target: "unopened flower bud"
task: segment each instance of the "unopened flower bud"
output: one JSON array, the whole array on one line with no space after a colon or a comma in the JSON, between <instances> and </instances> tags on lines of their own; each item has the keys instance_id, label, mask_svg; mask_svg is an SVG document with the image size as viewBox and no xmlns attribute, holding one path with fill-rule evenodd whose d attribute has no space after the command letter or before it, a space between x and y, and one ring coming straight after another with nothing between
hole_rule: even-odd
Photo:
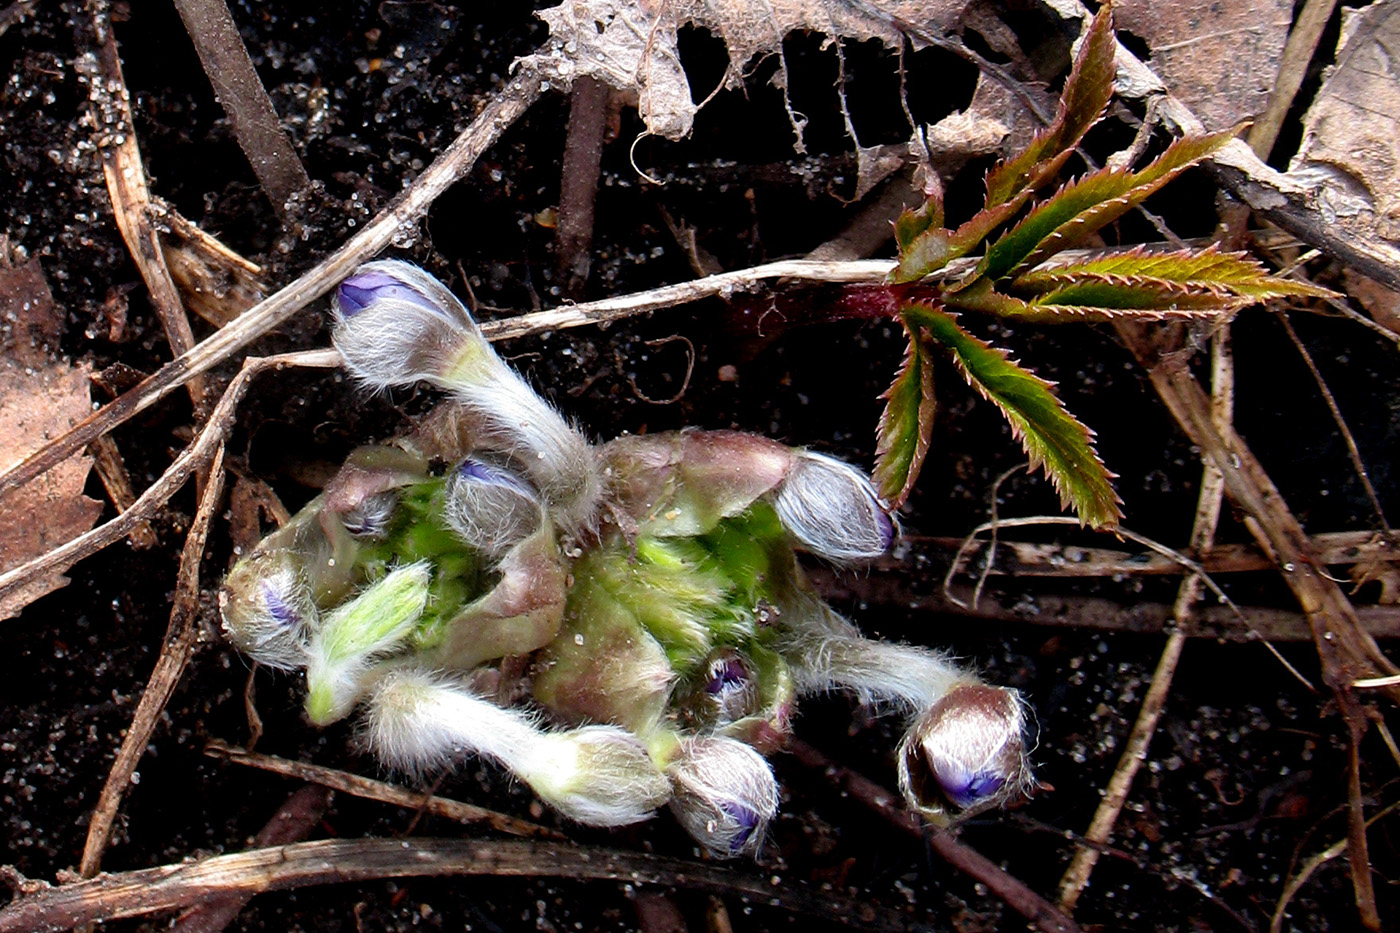
<instances>
[{"instance_id":1,"label":"unopened flower bud","mask_svg":"<svg viewBox=\"0 0 1400 933\"><path fill-rule=\"evenodd\" d=\"M672 786L654 764L644 744L632 733L614 726L593 725L570 731L546 734L543 741L518 762L516 771L541 798L577 822L597 826L621 826L645 820L671 797Z\"/></svg>"},{"instance_id":2,"label":"unopened flower bud","mask_svg":"<svg viewBox=\"0 0 1400 933\"><path fill-rule=\"evenodd\" d=\"M309 589L301 579L291 555L282 550L258 552L239 565L229 577L219 595L220 606L224 629L231 642L255 660L274 668L292 670L305 666L307 633L317 620L317 611Z\"/></svg>"},{"instance_id":3,"label":"unopened flower bud","mask_svg":"<svg viewBox=\"0 0 1400 933\"><path fill-rule=\"evenodd\" d=\"M526 481L507 468L480 457L469 457L461 463L448 479L443 518L462 541L491 560L497 560L510 548L525 538L542 524L544 517L539 498Z\"/></svg>"},{"instance_id":4,"label":"unopened flower bud","mask_svg":"<svg viewBox=\"0 0 1400 933\"><path fill-rule=\"evenodd\" d=\"M880 556L888 549L896 534L896 525L884 508L868 477L850 465L830 457L803 450L795 458L791 470L774 498L774 505L783 524L798 542L813 553L836 562L869 560Z\"/></svg>"},{"instance_id":5,"label":"unopened flower bud","mask_svg":"<svg viewBox=\"0 0 1400 933\"><path fill-rule=\"evenodd\" d=\"M361 381L377 389L413 383L422 380L435 381L471 347L489 353L473 320L455 297L432 276L413 265L395 260L383 260L364 264L337 288L333 301L336 319L332 338L351 372Z\"/></svg>"},{"instance_id":6,"label":"unopened flower bud","mask_svg":"<svg viewBox=\"0 0 1400 933\"><path fill-rule=\"evenodd\" d=\"M776 813L779 797L777 782L768 763L757 751L736 740L718 736L683 738L676 758L665 768L675 790L670 808L684 828L711 853L721 858L757 851L768 825Z\"/></svg>"},{"instance_id":7,"label":"unopened flower bud","mask_svg":"<svg viewBox=\"0 0 1400 933\"><path fill-rule=\"evenodd\" d=\"M347 715L365 690L362 678L372 662L399 647L413 631L427 604L431 575L428 563L420 562L395 569L350 600L325 615L309 642L307 674L308 694L306 707L309 719L317 725L326 725Z\"/></svg>"},{"instance_id":8,"label":"unopened flower bud","mask_svg":"<svg viewBox=\"0 0 1400 933\"><path fill-rule=\"evenodd\" d=\"M365 384L379 389L426 380L452 392L462 404L480 446L520 459L554 518L567 532L579 531L592 520L602 491L592 449L586 439L497 356L464 306L447 288L426 272L407 263L387 260L365 264L337 290L334 342L351 372Z\"/></svg>"},{"instance_id":9,"label":"unopened flower bud","mask_svg":"<svg viewBox=\"0 0 1400 933\"><path fill-rule=\"evenodd\" d=\"M564 732L542 732L528 716L516 710L503 709L475 695L463 685L424 671L408 668L387 672L376 685L368 723L369 746L390 766L416 771L439 765L465 754L478 754L497 760L528 784L543 800L577 822L598 826L622 826L645 819L671 796L671 786L636 736L615 726L591 726Z\"/></svg>"},{"instance_id":10,"label":"unopened flower bud","mask_svg":"<svg viewBox=\"0 0 1400 933\"><path fill-rule=\"evenodd\" d=\"M908 803L930 820L946 824L951 816L964 815L1007 802L1025 790L1032 780L1025 755L1026 714L1023 702L1014 690L979 684L967 684L953 689L921 716L902 741L898 751L898 783Z\"/></svg>"},{"instance_id":11,"label":"unopened flower bud","mask_svg":"<svg viewBox=\"0 0 1400 933\"><path fill-rule=\"evenodd\" d=\"M346 531L356 538L375 540L382 538L387 534L399 500L397 491L385 491L367 497L340 516Z\"/></svg>"}]
</instances>

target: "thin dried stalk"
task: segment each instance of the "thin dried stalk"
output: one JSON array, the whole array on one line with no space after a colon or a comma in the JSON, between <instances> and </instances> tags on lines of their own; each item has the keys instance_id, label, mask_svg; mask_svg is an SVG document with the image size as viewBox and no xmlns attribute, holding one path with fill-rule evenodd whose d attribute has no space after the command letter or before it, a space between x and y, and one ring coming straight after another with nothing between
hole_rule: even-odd
<instances>
[{"instance_id":1,"label":"thin dried stalk","mask_svg":"<svg viewBox=\"0 0 1400 933\"><path fill-rule=\"evenodd\" d=\"M188 354L195 342L191 326L163 254L158 233L152 218L152 201L137 140L128 91L105 3L89 1L89 11L97 44L97 72L90 77L90 113L116 224L142 278L175 358ZM190 381L190 396L200 418L205 410L203 380Z\"/></svg>"},{"instance_id":2,"label":"thin dried stalk","mask_svg":"<svg viewBox=\"0 0 1400 933\"><path fill-rule=\"evenodd\" d=\"M0 475L0 489L12 488L47 470L192 379L224 361L325 294L363 262L390 245L403 228L416 224L433 202L473 166L478 157L526 112L543 91L544 77L532 68L521 66L507 84L491 98L479 115L407 189L348 241L307 272L138 384L73 428Z\"/></svg>"},{"instance_id":3,"label":"thin dried stalk","mask_svg":"<svg viewBox=\"0 0 1400 933\"><path fill-rule=\"evenodd\" d=\"M1084 838L1093 845L1078 848L1060 883L1059 907L1068 913L1072 913L1096 865L1103 845L1107 844L1161 717L1186 642L1185 627L1191 623L1203 580L1202 574L1191 574L1181 583L1173 609L1174 626L1163 649L1125 747ZM1208 553L1213 544L1224 498L1224 480L1219 471L1207 460L1203 465L1203 474L1190 542L1193 553ZM1229 346L1229 328L1225 324L1213 336L1213 370L1212 407L1217 426L1224 429L1232 423L1234 372Z\"/></svg>"},{"instance_id":4,"label":"thin dried stalk","mask_svg":"<svg viewBox=\"0 0 1400 933\"><path fill-rule=\"evenodd\" d=\"M198 635L199 587L199 570L212 518L222 496L224 447L221 441L214 452L210 473L183 548L177 574L174 601L162 649L104 785L90 821L79 872L83 878L92 878L98 871L122 797L159 721L160 717L188 662Z\"/></svg>"},{"instance_id":5,"label":"thin dried stalk","mask_svg":"<svg viewBox=\"0 0 1400 933\"><path fill-rule=\"evenodd\" d=\"M257 74L224 0L173 0L219 101L228 115L233 132L284 228L294 227L298 203L311 189L311 181L299 157L281 126L275 109Z\"/></svg>"},{"instance_id":6,"label":"thin dried stalk","mask_svg":"<svg viewBox=\"0 0 1400 933\"><path fill-rule=\"evenodd\" d=\"M842 791L907 835L926 841L937 854L987 888L1009 906L1046 933L1078 933L1080 928L1074 921L1019 880L970 847L956 841L953 833L928 827L914 814L902 807L898 796L862 775L831 760L814 747L798 739L790 738L785 749L808 769L820 772Z\"/></svg>"},{"instance_id":7,"label":"thin dried stalk","mask_svg":"<svg viewBox=\"0 0 1400 933\"><path fill-rule=\"evenodd\" d=\"M303 785L290 796L255 837L254 844L260 847L288 844L302 840L320 824L330 803L331 790L317 785ZM211 897L188 910L169 929L171 933L219 933L235 920L251 898L240 894Z\"/></svg>"},{"instance_id":8,"label":"thin dried stalk","mask_svg":"<svg viewBox=\"0 0 1400 933\"><path fill-rule=\"evenodd\" d=\"M1318 47L1322 34L1336 7L1338 0L1308 0L1295 18L1280 60L1278 74L1265 111L1250 128L1247 137L1248 144L1262 160L1268 158Z\"/></svg>"},{"instance_id":9,"label":"thin dried stalk","mask_svg":"<svg viewBox=\"0 0 1400 933\"><path fill-rule=\"evenodd\" d=\"M678 887L738 895L758 904L869 930L904 931L926 928L913 916L809 888L792 880L777 888L768 879L705 863L607 849L520 840L391 839L367 838L324 840L264 848L130 872L105 874L95 879L57 886L23 880L11 869L0 869L0 875L20 890L18 896L0 911L0 933L52 933L77 926L180 909L224 893L255 894L321 884L355 882L388 878L472 876L585 879Z\"/></svg>"},{"instance_id":10,"label":"thin dried stalk","mask_svg":"<svg viewBox=\"0 0 1400 933\"><path fill-rule=\"evenodd\" d=\"M549 828L498 812L430 794L419 793L387 783L362 777L338 770L261 754L214 740L205 747L205 753L209 756L311 782L355 796L409 809L420 810L465 824L483 823L499 831L515 835L562 840L565 836Z\"/></svg>"},{"instance_id":11,"label":"thin dried stalk","mask_svg":"<svg viewBox=\"0 0 1400 933\"><path fill-rule=\"evenodd\" d=\"M253 377L265 370L286 366L333 367L340 365L339 355L333 351L314 351L306 353L294 353L264 358L248 358L240 372L231 382L199 434L162 475L126 510L115 518L26 563L0 574L0 595L7 593L35 577L80 560L119 540L157 512L183 485L190 476L207 463L224 440L234 421L237 403L246 391Z\"/></svg>"}]
</instances>

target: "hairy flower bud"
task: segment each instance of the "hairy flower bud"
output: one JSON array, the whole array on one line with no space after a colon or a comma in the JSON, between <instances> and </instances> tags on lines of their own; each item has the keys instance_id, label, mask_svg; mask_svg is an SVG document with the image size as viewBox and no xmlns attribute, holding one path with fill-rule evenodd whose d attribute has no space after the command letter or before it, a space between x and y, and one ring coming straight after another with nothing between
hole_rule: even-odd
<instances>
[{"instance_id":1,"label":"hairy flower bud","mask_svg":"<svg viewBox=\"0 0 1400 933\"><path fill-rule=\"evenodd\" d=\"M309 718L317 725L326 725L347 715L365 690L362 678L372 661L394 650L410 635L427 605L431 575L428 563L420 562L395 569L350 600L328 613L311 637L308 647L309 662L307 668L308 697L306 707Z\"/></svg>"},{"instance_id":2,"label":"hairy flower bud","mask_svg":"<svg viewBox=\"0 0 1400 933\"><path fill-rule=\"evenodd\" d=\"M462 404L480 446L520 459L554 518L568 532L578 531L592 520L602 491L593 451L586 439L497 356L464 306L443 284L421 269L399 261L383 260L364 264L337 289L335 300L336 322L332 337L351 372L362 382L377 389L428 381L452 392Z\"/></svg>"},{"instance_id":3,"label":"hairy flower bud","mask_svg":"<svg viewBox=\"0 0 1400 933\"><path fill-rule=\"evenodd\" d=\"M542 524L544 516L538 497L526 481L507 468L484 458L473 456L463 461L448 479L443 518L462 541L492 561L498 560L507 550L525 538Z\"/></svg>"},{"instance_id":4,"label":"hairy flower bud","mask_svg":"<svg viewBox=\"0 0 1400 933\"><path fill-rule=\"evenodd\" d=\"M423 381L438 381L445 370L482 341L476 326L465 309L440 282L416 266L392 259L366 263L337 287L333 300L335 323L332 338L351 372L362 382L377 389Z\"/></svg>"},{"instance_id":5,"label":"hairy flower bud","mask_svg":"<svg viewBox=\"0 0 1400 933\"><path fill-rule=\"evenodd\" d=\"M779 797L777 782L767 761L757 751L736 740L718 736L682 738L676 757L665 770L675 789L670 808L684 828L711 853L722 858L755 852L761 844L768 825L776 813Z\"/></svg>"},{"instance_id":6,"label":"hairy flower bud","mask_svg":"<svg viewBox=\"0 0 1400 933\"><path fill-rule=\"evenodd\" d=\"M884 508L868 477L857 469L839 460L809 451L801 451L795 459L791 470L774 498L774 505L783 524L801 545L813 553L836 562L848 562L872 559L881 555L888 549L896 534L896 525Z\"/></svg>"},{"instance_id":7,"label":"hairy flower bud","mask_svg":"<svg viewBox=\"0 0 1400 933\"><path fill-rule=\"evenodd\" d=\"M415 771L438 766L465 754L478 754L497 760L528 784L542 799L571 819L594 826L620 826L646 819L671 796L671 786L635 735L614 726L589 726L569 731L549 732L539 729L529 716L515 710L504 709L470 692L464 685L421 670L405 668L386 673L375 686L368 724L368 742L379 757L394 767Z\"/></svg>"},{"instance_id":8,"label":"hairy flower bud","mask_svg":"<svg viewBox=\"0 0 1400 933\"><path fill-rule=\"evenodd\" d=\"M254 659L271 667L287 670L299 669L307 663L306 646L307 633L316 623L317 611L309 589L301 579L291 555L283 550L258 552L239 566L237 573L231 574L219 596L223 626L229 640Z\"/></svg>"},{"instance_id":9,"label":"hairy flower bud","mask_svg":"<svg viewBox=\"0 0 1400 933\"><path fill-rule=\"evenodd\" d=\"M926 712L907 733L898 750L898 784L909 804L932 821L946 823L951 815L964 815L1006 802L1023 793L1032 780L1025 756L1026 713L1022 700L1014 690L978 684L966 684L953 689Z\"/></svg>"}]
</instances>

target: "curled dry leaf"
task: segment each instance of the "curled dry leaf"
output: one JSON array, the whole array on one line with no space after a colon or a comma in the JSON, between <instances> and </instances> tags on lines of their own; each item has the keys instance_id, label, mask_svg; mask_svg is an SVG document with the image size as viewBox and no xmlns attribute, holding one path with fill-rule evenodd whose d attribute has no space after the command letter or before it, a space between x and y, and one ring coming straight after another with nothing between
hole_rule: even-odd
<instances>
[{"instance_id":1,"label":"curled dry leaf","mask_svg":"<svg viewBox=\"0 0 1400 933\"><path fill-rule=\"evenodd\" d=\"M536 56L570 80L579 75L591 75L618 89L636 94L639 110L650 133L674 139L688 135L699 104L714 89L702 87L694 94L680 64L676 32L686 25L710 31L726 44L731 59L723 83L727 87L741 86L746 66L762 55L781 54L783 38L793 31L810 31L835 39L861 41L877 39L892 49L900 48L904 39L895 23L908 22L935 33L947 32L968 0L901 0L877 5L826 0L770 0L762 4L732 0L570 0L538 13L550 26L552 47ZM775 80L787 95L785 70Z\"/></svg>"},{"instance_id":2,"label":"curled dry leaf","mask_svg":"<svg viewBox=\"0 0 1400 933\"><path fill-rule=\"evenodd\" d=\"M1147 62L1181 100L1195 112L1209 131L1223 130L1263 113L1278 75L1281 56L1292 20L1293 0L1181 0L1167 5L1153 0L1122 0L1114 5L1119 30L1140 37L1152 52Z\"/></svg>"},{"instance_id":3,"label":"curled dry leaf","mask_svg":"<svg viewBox=\"0 0 1400 933\"><path fill-rule=\"evenodd\" d=\"M59 332L61 321L37 260L32 259L14 266L0 253L0 469L8 468L91 413L88 370L52 359L47 348ZM101 503L82 495L92 458L78 455L24 485L0 495L0 573L47 552L92 527L102 509ZM0 596L0 619L14 617L29 603L69 581L56 572Z\"/></svg>"},{"instance_id":4,"label":"curled dry leaf","mask_svg":"<svg viewBox=\"0 0 1400 933\"><path fill-rule=\"evenodd\" d=\"M1400 243L1400 84L1394 50L1400 47L1400 1L1382 0L1360 11L1343 10L1343 28L1336 60L1306 117L1303 143L1291 167L1291 173L1320 182L1319 205L1332 221L1353 233Z\"/></svg>"}]
</instances>

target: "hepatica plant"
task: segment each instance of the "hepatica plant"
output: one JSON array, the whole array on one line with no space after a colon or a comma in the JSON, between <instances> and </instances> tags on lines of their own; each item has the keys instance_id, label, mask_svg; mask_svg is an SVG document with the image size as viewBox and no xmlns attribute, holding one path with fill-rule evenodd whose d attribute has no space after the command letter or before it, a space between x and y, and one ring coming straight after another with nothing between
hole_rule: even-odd
<instances>
[{"instance_id":1,"label":"hepatica plant","mask_svg":"<svg viewBox=\"0 0 1400 933\"><path fill-rule=\"evenodd\" d=\"M909 727L898 754L898 781L912 807L937 823L1009 801L1029 788L1025 705L1014 691L985 684L937 652L865 638L816 595L798 563L798 550L835 564L856 564L884 553L897 529L867 476L839 460L742 432L689 430L590 443L495 354L462 304L436 279L406 263L379 260L359 268L336 292L334 342L357 380L375 390L426 380L446 391L449 429L355 451L319 496L234 566L220 595L226 633L246 654L274 668L305 672L307 718L320 726L358 715L364 745L386 765L411 774L437 770L473 755L493 759L568 818L590 825L619 826L646 819L664 805L705 849L724 857L757 851L780 794L766 756L782 748L803 695L844 689L906 715Z\"/></svg>"},{"instance_id":2,"label":"hepatica plant","mask_svg":"<svg viewBox=\"0 0 1400 933\"><path fill-rule=\"evenodd\" d=\"M1065 86L1055 117L1022 152L997 164L987 176L984 207L957 228L944 227L943 203L939 194L901 216L894 229L900 258L887 287L865 297L901 321L910 340L904 361L890 389L878 430L876 485L886 502L896 507L909 495L927 451L934 411L932 364L936 354L950 352L965 380L1001 409L1035 467L1043 467L1067 506L1073 506L1083 522L1096 527L1115 527L1121 515L1111 476L1094 449L1092 432L1065 409L1049 384L964 327L962 312L986 313L1009 320L1049 323L1218 316L1273 297L1331 294L1321 289L1275 277L1243 255L1209 248L1155 253L1139 247L1054 258L1125 214L1180 174L1230 141L1234 132L1179 139L1143 168L1110 168L1092 172L1036 201L1036 193L1054 181L1089 129L1102 118L1112 93L1115 44L1110 4L1105 4L1090 25ZM962 275L947 277L950 262L980 253L981 258Z\"/></svg>"}]
</instances>

